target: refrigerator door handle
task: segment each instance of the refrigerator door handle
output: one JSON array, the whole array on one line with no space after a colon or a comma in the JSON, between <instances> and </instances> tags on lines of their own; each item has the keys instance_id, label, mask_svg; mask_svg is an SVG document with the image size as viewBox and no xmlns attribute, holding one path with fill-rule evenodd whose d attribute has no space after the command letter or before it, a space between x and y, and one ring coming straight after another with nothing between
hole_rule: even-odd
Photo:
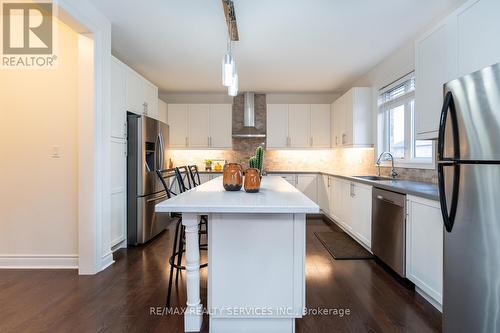
<instances>
[{"instance_id":1,"label":"refrigerator door handle","mask_svg":"<svg viewBox=\"0 0 500 333\"><path fill-rule=\"evenodd\" d=\"M438 139L438 161L455 160L460 160L460 146L459 139L458 124L455 105L451 91L448 91L445 97L441 113L440 119ZM453 150L453 157L452 159L444 157L445 143L445 136L446 124L448 116L448 112L451 119L452 128Z\"/></svg>"},{"instance_id":2,"label":"refrigerator door handle","mask_svg":"<svg viewBox=\"0 0 500 333\"><path fill-rule=\"evenodd\" d=\"M455 105L451 91L448 91L445 97L441 114L440 120L438 142L438 185L441 210L444 225L447 232L451 232L454 224L457 208L459 191L460 173L460 165L458 161L460 160L460 147L459 140L458 125ZM448 114L450 115L452 127L453 150L453 158L447 158L444 156L445 144L445 133ZM453 167L454 171L451 203L449 213L448 210L448 204L446 198L444 168L447 167Z\"/></svg>"},{"instance_id":3,"label":"refrigerator door handle","mask_svg":"<svg viewBox=\"0 0 500 333\"><path fill-rule=\"evenodd\" d=\"M460 180L460 164L456 162L450 162L446 163L438 163L438 182L439 196L441 211L445 228L447 232L451 232L454 225L457 210L459 190ZM444 167L453 167L454 171L451 203L449 213L448 210L448 204L446 199L445 184Z\"/></svg>"},{"instance_id":4,"label":"refrigerator door handle","mask_svg":"<svg viewBox=\"0 0 500 333\"><path fill-rule=\"evenodd\" d=\"M163 136L160 132L159 136L160 148L160 162L159 164L160 170L164 170L164 143Z\"/></svg>"},{"instance_id":5,"label":"refrigerator door handle","mask_svg":"<svg viewBox=\"0 0 500 333\"><path fill-rule=\"evenodd\" d=\"M158 134L156 138L155 145L154 160L155 158L154 165L155 171L160 169L160 165L159 160L160 160L161 148L160 135Z\"/></svg>"}]
</instances>

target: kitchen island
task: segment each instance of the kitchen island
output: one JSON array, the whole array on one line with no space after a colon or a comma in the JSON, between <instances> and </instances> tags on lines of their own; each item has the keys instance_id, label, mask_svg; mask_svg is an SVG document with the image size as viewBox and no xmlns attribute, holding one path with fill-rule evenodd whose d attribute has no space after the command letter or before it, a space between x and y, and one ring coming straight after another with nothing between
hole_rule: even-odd
<instances>
[{"instance_id":1,"label":"kitchen island","mask_svg":"<svg viewBox=\"0 0 500 333\"><path fill-rule=\"evenodd\" d=\"M224 190L221 176L178 196L160 203L156 207L156 212L182 212L182 224L186 227L186 268L187 308L184 316L185 332L200 332L204 308L200 302L200 286L198 230L200 215L208 215L208 298L209 324L211 332L274 332L295 332L295 318L302 317L305 301L305 226L307 213L319 213L319 206L312 201L281 177L264 176L259 193L229 192Z\"/></svg>"}]
</instances>

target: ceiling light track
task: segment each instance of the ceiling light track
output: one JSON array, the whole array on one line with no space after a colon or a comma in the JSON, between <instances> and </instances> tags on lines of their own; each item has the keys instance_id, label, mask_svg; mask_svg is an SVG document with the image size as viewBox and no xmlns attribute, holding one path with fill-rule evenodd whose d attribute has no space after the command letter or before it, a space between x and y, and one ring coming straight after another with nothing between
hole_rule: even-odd
<instances>
[{"instance_id":1,"label":"ceiling light track","mask_svg":"<svg viewBox=\"0 0 500 333\"><path fill-rule=\"evenodd\" d=\"M238 89L239 81L234 58L232 50L232 43L239 40L236 18L233 1L231 0L222 0L222 3L224 11L228 32L227 53L224 55L222 63L222 84L227 87L229 96L233 96L233 97L238 95Z\"/></svg>"}]
</instances>

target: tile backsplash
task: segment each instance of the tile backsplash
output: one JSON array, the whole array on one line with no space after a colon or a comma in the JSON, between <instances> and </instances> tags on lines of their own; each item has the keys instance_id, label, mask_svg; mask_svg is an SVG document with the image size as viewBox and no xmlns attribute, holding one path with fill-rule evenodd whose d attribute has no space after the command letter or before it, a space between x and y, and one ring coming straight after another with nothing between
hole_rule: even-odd
<instances>
[{"instance_id":1,"label":"tile backsplash","mask_svg":"<svg viewBox=\"0 0 500 333\"><path fill-rule=\"evenodd\" d=\"M347 175L366 175L377 174L378 170L375 164L374 148L340 148L342 149L308 150L266 150L265 155L264 166L266 170L279 171L327 171L338 174ZM204 159L218 159L241 163L247 163L249 157L254 154L254 148L261 142L257 142L253 146L238 150L170 150L170 156L175 165L195 164L199 166L200 170L204 170ZM437 183L437 170L397 168L398 178L433 183ZM386 167L381 167L381 176L388 176L390 173L390 168Z\"/></svg>"}]
</instances>

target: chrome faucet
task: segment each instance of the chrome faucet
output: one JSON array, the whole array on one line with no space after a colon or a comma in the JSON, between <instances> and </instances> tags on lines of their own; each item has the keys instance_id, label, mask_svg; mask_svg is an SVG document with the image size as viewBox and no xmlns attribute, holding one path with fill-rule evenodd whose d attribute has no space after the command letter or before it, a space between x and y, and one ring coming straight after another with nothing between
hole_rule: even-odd
<instances>
[{"instance_id":1,"label":"chrome faucet","mask_svg":"<svg viewBox=\"0 0 500 333\"><path fill-rule=\"evenodd\" d=\"M378 169L378 175L380 178L380 166L382 158L386 155L390 157L392 166L391 175L391 176L393 179L397 177L398 175L398 174L395 169L394 163L394 159L393 155L389 152L384 152L380 154L376 162Z\"/></svg>"}]
</instances>

